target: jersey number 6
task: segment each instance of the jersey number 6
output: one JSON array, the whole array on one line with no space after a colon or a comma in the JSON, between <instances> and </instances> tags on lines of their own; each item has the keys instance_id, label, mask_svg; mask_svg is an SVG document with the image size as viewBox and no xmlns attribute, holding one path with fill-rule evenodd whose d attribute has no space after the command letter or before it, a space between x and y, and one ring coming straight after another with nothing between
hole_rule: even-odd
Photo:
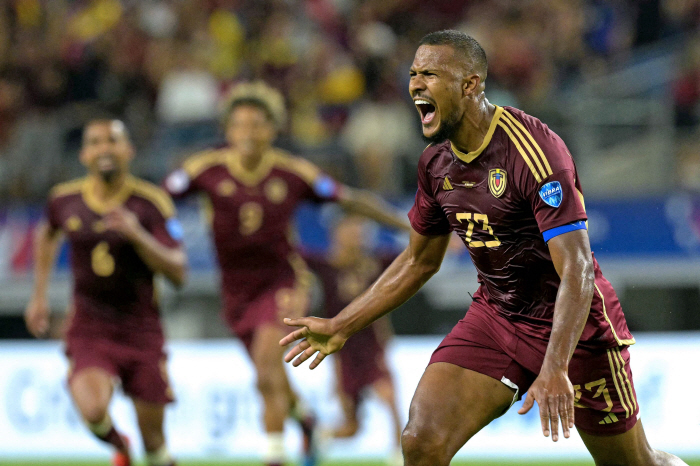
<instances>
[{"instance_id":1,"label":"jersey number 6","mask_svg":"<svg viewBox=\"0 0 700 466\"><path fill-rule=\"evenodd\" d=\"M492 227L488 223L488 216L484 214L474 213L457 213L456 218L461 224L464 220L468 221L468 226L464 238L465 243L470 247L486 247L490 248L499 246L501 243L499 239L494 235ZM478 241L472 240L472 237L474 229L474 225L480 221L482 224L482 230L488 233L494 239L487 241Z\"/></svg>"},{"instance_id":2,"label":"jersey number 6","mask_svg":"<svg viewBox=\"0 0 700 466\"><path fill-rule=\"evenodd\" d=\"M91 252L91 263L93 272L98 276L103 277L108 277L114 272L115 266L115 262L114 258L109 251L109 244L105 241L100 241Z\"/></svg>"}]
</instances>

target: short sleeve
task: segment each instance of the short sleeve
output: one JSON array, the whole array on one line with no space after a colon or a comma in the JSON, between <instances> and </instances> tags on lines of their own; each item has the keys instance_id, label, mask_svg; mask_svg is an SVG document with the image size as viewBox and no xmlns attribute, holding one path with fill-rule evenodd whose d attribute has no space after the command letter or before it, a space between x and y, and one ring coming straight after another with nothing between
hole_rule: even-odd
<instances>
[{"instance_id":1,"label":"short sleeve","mask_svg":"<svg viewBox=\"0 0 700 466\"><path fill-rule=\"evenodd\" d=\"M164 214L161 210L153 206L147 228L152 235L162 244L168 247L176 247L181 244L183 236L183 229L176 215L174 205L168 213Z\"/></svg>"},{"instance_id":2,"label":"short sleeve","mask_svg":"<svg viewBox=\"0 0 700 466\"><path fill-rule=\"evenodd\" d=\"M418 233L425 236L434 236L447 234L452 231L451 225L440 205L434 198L429 184L427 167L423 163L419 163L418 172L418 188L415 197L414 204L408 214L409 220L413 229Z\"/></svg>"},{"instance_id":3,"label":"short sleeve","mask_svg":"<svg viewBox=\"0 0 700 466\"><path fill-rule=\"evenodd\" d=\"M540 182L530 194L530 202L541 233L574 222L587 220L581 193L576 185L575 172L571 170L562 170L552 174Z\"/></svg>"},{"instance_id":4,"label":"short sleeve","mask_svg":"<svg viewBox=\"0 0 700 466\"><path fill-rule=\"evenodd\" d=\"M319 172L309 185L308 197L311 201L319 203L328 202L337 202L339 198L342 187L342 185L329 175L324 172L320 171Z\"/></svg>"}]
</instances>

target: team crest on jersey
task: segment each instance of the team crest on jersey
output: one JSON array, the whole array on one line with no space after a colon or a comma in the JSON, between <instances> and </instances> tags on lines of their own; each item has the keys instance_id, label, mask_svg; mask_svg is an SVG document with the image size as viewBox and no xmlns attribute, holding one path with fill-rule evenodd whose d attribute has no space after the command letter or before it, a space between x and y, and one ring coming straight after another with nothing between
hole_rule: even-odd
<instances>
[{"instance_id":1,"label":"team crest on jersey","mask_svg":"<svg viewBox=\"0 0 700 466\"><path fill-rule=\"evenodd\" d=\"M231 196L236 190L236 186L234 182L230 180L223 180L217 185L216 189L218 194L223 197Z\"/></svg>"},{"instance_id":2,"label":"team crest on jersey","mask_svg":"<svg viewBox=\"0 0 700 466\"><path fill-rule=\"evenodd\" d=\"M285 181L280 178L275 177L270 179L265 185L264 189L266 197L273 203L278 204L282 202L286 199L288 191L287 185Z\"/></svg>"},{"instance_id":3,"label":"team crest on jersey","mask_svg":"<svg viewBox=\"0 0 700 466\"><path fill-rule=\"evenodd\" d=\"M563 198L563 193L562 188L560 182L556 181L552 181L542 186L539 191L539 195L544 202L549 205L553 207L557 208L561 205Z\"/></svg>"},{"instance_id":4,"label":"team crest on jersey","mask_svg":"<svg viewBox=\"0 0 700 466\"><path fill-rule=\"evenodd\" d=\"M506 187L507 179L507 175L505 170L497 168L498 169L490 169L489 174L488 183L489 189L492 195L497 198L501 197L505 191Z\"/></svg>"}]
</instances>

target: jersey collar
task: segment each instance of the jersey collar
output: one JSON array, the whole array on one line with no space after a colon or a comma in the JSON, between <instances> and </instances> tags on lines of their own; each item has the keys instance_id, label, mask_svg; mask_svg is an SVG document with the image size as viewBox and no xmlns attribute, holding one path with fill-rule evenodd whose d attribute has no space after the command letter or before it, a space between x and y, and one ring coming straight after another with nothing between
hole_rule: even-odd
<instances>
[{"instance_id":1,"label":"jersey collar","mask_svg":"<svg viewBox=\"0 0 700 466\"><path fill-rule=\"evenodd\" d=\"M234 149L225 153L225 163L231 176L243 184L252 187L258 184L267 177L274 165L276 155L273 150L269 150L263 155L259 164L254 170L248 170L243 167L240 156Z\"/></svg>"},{"instance_id":2,"label":"jersey collar","mask_svg":"<svg viewBox=\"0 0 700 466\"><path fill-rule=\"evenodd\" d=\"M458 150L450 140L450 145L453 152L459 159L466 163L470 163L480 155L486 148L489 144L494 133L503 111L502 107L495 106L496 109L488 130L486 135L480 147L474 151L465 153Z\"/></svg>"},{"instance_id":3,"label":"jersey collar","mask_svg":"<svg viewBox=\"0 0 700 466\"><path fill-rule=\"evenodd\" d=\"M81 192L83 200L89 209L100 215L104 215L117 207L122 206L130 196L133 190L134 184L134 179L132 175L127 175L122 186L116 194L106 201L98 198L95 192L95 185L97 180L93 176L88 176L82 186Z\"/></svg>"}]
</instances>

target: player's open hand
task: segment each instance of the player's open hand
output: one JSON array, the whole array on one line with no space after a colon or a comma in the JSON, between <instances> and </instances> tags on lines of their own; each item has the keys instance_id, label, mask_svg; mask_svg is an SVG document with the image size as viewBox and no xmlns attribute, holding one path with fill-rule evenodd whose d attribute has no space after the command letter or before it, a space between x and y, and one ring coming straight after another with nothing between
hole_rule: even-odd
<instances>
[{"instance_id":1,"label":"player's open hand","mask_svg":"<svg viewBox=\"0 0 700 466\"><path fill-rule=\"evenodd\" d=\"M27 307L24 316L26 325L29 332L35 337L40 338L46 335L49 329L49 307L47 301L44 297L39 298L33 297Z\"/></svg>"},{"instance_id":2,"label":"player's open hand","mask_svg":"<svg viewBox=\"0 0 700 466\"><path fill-rule=\"evenodd\" d=\"M118 232L131 241L135 240L141 232L142 228L137 216L132 212L121 206L116 208L107 214L104 219L105 225L108 229Z\"/></svg>"},{"instance_id":3,"label":"player's open hand","mask_svg":"<svg viewBox=\"0 0 700 466\"><path fill-rule=\"evenodd\" d=\"M316 356L309 366L312 370L319 365L327 355L334 353L342 348L347 338L343 337L333 330L333 323L332 319L325 319L314 317L303 317L296 319L284 318L284 323L291 326L302 327L289 334L280 341L280 345L285 346L297 340L302 340L285 356L284 360L288 363L294 360L293 364L295 368L318 352Z\"/></svg>"},{"instance_id":4,"label":"player's open hand","mask_svg":"<svg viewBox=\"0 0 700 466\"><path fill-rule=\"evenodd\" d=\"M559 436L558 426L560 419L565 439L570 437L570 429L574 427L574 390L566 372L558 371L553 373L542 371L528 391L525 401L518 413L525 414L531 409L536 401L539 407L542 430L545 437L549 436L551 426L552 440L556 442Z\"/></svg>"}]
</instances>

